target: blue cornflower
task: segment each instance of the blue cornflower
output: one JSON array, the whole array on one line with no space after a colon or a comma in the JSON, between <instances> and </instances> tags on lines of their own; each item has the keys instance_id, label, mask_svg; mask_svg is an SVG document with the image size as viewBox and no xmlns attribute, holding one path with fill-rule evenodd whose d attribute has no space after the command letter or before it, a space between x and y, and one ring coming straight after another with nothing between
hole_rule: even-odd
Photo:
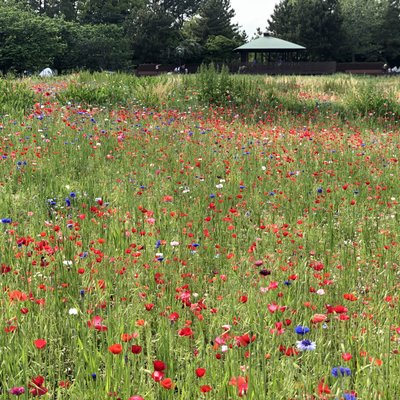
<instances>
[{"instance_id":1,"label":"blue cornflower","mask_svg":"<svg viewBox=\"0 0 400 400\"><path fill-rule=\"evenodd\" d=\"M3 218L2 220L1 218L1 223L6 224L12 223L12 219L10 218Z\"/></svg>"},{"instance_id":2,"label":"blue cornflower","mask_svg":"<svg viewBox=\"0 0 400 400\"><path fill-rule=\"evenodd\" d=\"M82 288L82 290L80 290L80 294L81 298L84 298L85 294L85 292Z\"/></svg>"},{"instance_id":3,"label":"blue cornflower","mask_svg":"<svg viewBox=\"0 0 400 400\"><path fill-rule=\"evenodd\" d=\"M72 198L75 198L76 197L76 193L74 192L72 192L68 195Z\"/></svg>"},{"instance_id":4,"label":"blue cornflower","mask_svg":"<svg viewBox=\"0 0 400 400\"><path fill-rule=\"evenodd\" d=\"M65 201L66 207L70 207L71 206L71 202L69 198L66 198Z\"/></svg>"},{"instance_id":5,"label":"blue cornflower","mask_svg":"<svg viewBox=\"0 0 400 400\"><path fill-rule=\"evenodd\" d=\"M159 240L157 240L155 247L156 249L160 247L161 245L161 241Z\"/></svg>"},{"instance_id":6,"label":"blue cornflower","mask_svg":"<svg viewBox=\"0 0 400 400\"><path fill-rule=\"evenodd\" d=\"M215 198L215 194L210 194L209 198L210 197L211 198Z\"/></svg>"},{"instance_id":7,"label":"blue cornflower","mask_svg":"<svg viewBox=\"0 0 400 400\"><path fill-rule=\"evenodd\" d=\"M341 367L336 367L332 368L331 372L332 376L336 377L345 376L349 376L351 375L351 371L350 368L346 367L339 366Z\"/></svg>"},{"instance_id":8,"label":"blue cornflower","mask_svg":"<svg viewBox=\"0 0 400 400\"><path fill-rule=\"evenodd\" d=\"M343 399L346 400L357 400L357 396L355 394L351 393L343 393Z\"/></svg>"},{"instance_id":9,"label":"blue cornflower","mask_svg":"<svg viewBox=\"0 0 400 400\"><path fill-rule=\"evenodd\" d=\"M299 325L300 326L296 326L294 330L296 334L301 335L308 334L306 333L310 332L310 330L308 327Z\"/></svg>"},{"instance_id":10,"label":"blue cornflower","mask_svg":"<svg viewBox=\"0 0 400 400\"><path fill-rule=\"evenodd\" d=\"M319 187L317 190L317 191L319 194L323 192L323 188Z\"/></svg>"},{"instance_id":11,"label":"blue cornflower","mask_svg":"<svg viewBox=\"0 0 400 400\"><path fill-rule=\"evenodd\" d=\"M307 339L299 341L296 342L296 344L297 348L301 351L312 351L316 349L316 343L311 341Z\"/></svg>"},{"instance_id":12,"label":"blue cornflower","mask_svg":"<svg viewBox=\"0 0 400 400\"><path fill-rule=\"evenodd\" d=\"M346 400L357 400L357 398L355 394L351 393L344 393L343 395L343 399Z\"/></svg>"},{"instance_id":13,"label":"blue cornflower","mask_svg":"<svg viewBox=\"0 0 400 400\"><path fill-rule=\"evenodd\" d=\"M97 374L96 373L92 373L91 376L93 380L96 380L97 376Z\"/></svg>"}]
</instances>

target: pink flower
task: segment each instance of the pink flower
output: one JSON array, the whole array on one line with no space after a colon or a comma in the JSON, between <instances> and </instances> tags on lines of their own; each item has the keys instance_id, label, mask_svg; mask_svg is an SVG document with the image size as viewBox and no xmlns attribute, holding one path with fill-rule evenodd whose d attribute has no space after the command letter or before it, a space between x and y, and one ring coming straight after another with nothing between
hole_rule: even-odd
<instances>
[{"instance_id":1,"label":"pink flower","mask_svg":"<svg viewBox=\"0 0 400 400\"><path fill-rule=\"evenodd\" d=\"M10 394L19 396L20 395L24 394L25 392L25 388L23 387L14 387L9 390L9 392Z\"/></svg>"}]
</instances>

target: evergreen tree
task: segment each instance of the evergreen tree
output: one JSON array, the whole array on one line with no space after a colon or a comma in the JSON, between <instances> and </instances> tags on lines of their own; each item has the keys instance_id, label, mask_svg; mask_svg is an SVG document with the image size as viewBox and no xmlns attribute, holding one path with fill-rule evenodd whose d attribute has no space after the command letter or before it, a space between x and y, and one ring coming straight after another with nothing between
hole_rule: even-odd
<instances>
[{"instance_id":1,"label":"evergreen tree","mask_svg":"<svg viewBox=\"0 0 400 400\"><path fill-rule=\"evenodd\" d=\"M183 32L186 40L190 39L198 44L198 48L202 48L202 57L205 62L209 62L214 61L219 63L224 62L228 62L237 57L233 50L236 47L240 46L245 40L245 33L239 32L238 24L233 24L231 20L235 16L235 12L231 7L230 0L205 0L198 13L186 26Z\"/></svg>"},{"instance_id":2,"label":"evergreen tree","mask_svg":"<svg viewBox=\"0 0 400 400\"><path fill-rule=\"evenodd\" d=\"M234 24L230 21L235 17L235 12L231 7L230 0L206 0L200 9L199 14L193 27L194 33L202 44L206 42L210 36L223 36L230 39L238 38L239 34L239 30L237 24Z\"/></svg>"},{"instance_id":3,"label":"evergreen tree","mask_svg":"<svg viewBox=\"0 0 400 400\"><path fill-rule=\"evenodd\" d=\"M78 4L79 15L79 19L81 23L100 24L108 23L115 24L123 24L126 18L129 14L133 3L129 0L80 0Z\"/></svg>"},{"instance_id":4,"label":"evergreen tree","mask_svg":"<svg viewBox=\"0 0 400 400\"><path fill-rule=\"evenodd\" d=\"M340 52L343 40L342 23L342 18L338 0L284 0L276 6L270 20L268 22L268 30L274 35L280 38L297 43L306 47L308 58L312 60L335 60Z\"/></svg>"}]
</instances>

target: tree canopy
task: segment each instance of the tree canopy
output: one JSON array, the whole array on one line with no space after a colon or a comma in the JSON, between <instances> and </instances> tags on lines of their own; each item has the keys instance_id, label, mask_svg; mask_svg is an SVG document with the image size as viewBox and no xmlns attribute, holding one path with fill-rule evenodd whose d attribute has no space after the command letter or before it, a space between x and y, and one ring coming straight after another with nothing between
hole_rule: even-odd
<instances>
[{"instance_id":1,"label":"tree canopy","mask_svg":"<svg viewBox=\"0 0 400 400\"><path fill-rule=\"evenodd\" d=\"M312 60L361 61L382 61L392 63L400 63L400 0L281 0L276 6L268 22L267 28L272 34L284 39L298 43L307 48L306 57Z\"/></svg>"},{"instance_id":2,"label":"tree canopy","mask_svg":"<svg viewBox=\"0 0 400 400\"><path fill-rule=\"evenodd\" d=\"M0 70L4 73L8 71L38 70L46 66L54 67L60 70L88 69L92 70L111 69L128 69L139 63L189 63L214 62L221 63L230 62L238 56L231 50L246 42L246 35L232 20L236 14L229 0L0 0ZM381 61L393 65L400 65L400 0L281 0L276 6L269 20L266 15L266 29L274 36L305 46L307 50L303 56L309 60L364 61Z\"/></svg>"}]
</instances>

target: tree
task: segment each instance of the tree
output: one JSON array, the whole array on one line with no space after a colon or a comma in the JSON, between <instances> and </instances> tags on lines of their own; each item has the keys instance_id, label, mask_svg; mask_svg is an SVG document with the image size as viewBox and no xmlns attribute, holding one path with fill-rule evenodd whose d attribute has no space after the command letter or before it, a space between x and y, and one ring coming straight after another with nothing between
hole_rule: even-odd
<instances>
[{"instance_id":1,"label":"tree","mask_svg":"<svg viewBox=\"0 0 400 400\"><path fill-rule=\"evenodd\" d=\"M80 0L77 6L79 11L79 21L86 24L102 24L106 23L117 24L123 24L129 14L133 3L129 0Z\"/></svg>"},{"instance_id":2,"label":"tree","mask_svg":"<svg viewBox=\"0 0 400 400\"><path fill-rule=\"evenodd\" d=\"M39 70L45 67L52 66L55 58L65 50L65 46L62 42L58 25L56 21L44 16L37 15L31 12L24 10L17 6L4 3L0 3L0 69L4 71L15 70L15 71L32 70Z\"/></svg>"},{"instance_id":3,"label":"tree","mask_svg":"<svg viewBox=\"0 0 400 400\"><path fill-rule=\"evenodd\" d=\"M199 39L201 43L205 44L210 36L223 36L232 39L239 37L239 32L238 25L231 22L235 15L235 11L231 7L230 0L206 0L199 11L199 15L193 27L195 36Z\"/></svg>"},{"instance_id":4,"label":"tree","mask_svg":"<svg viewBox=\"0 0 400 400\"><path fill-rule=\"evenodd\" d=\"M380 41L382 44L382 57L392 66L400 66L400 0L389 0L386 10L383 17L382 26L380 32Z\"/></svg>"},{"instance_id":5,"label":"tree","mask_svg":"<svg viewBox=\"0 0 400 400\"><path fill-rule=\"evenodd\" d=\"M382 48L382 26L385 12L387 8L387 3L374 0L341 0L340 5L343 22L344 44L342 54L340 58L345 61L374 61L382 58L381 52Z\"/></svg>"},{"instance_id":6,"label":"tree","mask_svg":"<svg viewBox=\"0 0 400 400\"><path fill-rule=\"evenodd\" d=\"M146 7L140 8L136 8L132 11L127 23L127 29L132 45L134 62L139 63L167 63L172 62L175 58L175 49L179 42L179 29L175 24L175 20L171 14L164 12L163 8L156 4L153 4L152 8Z\"/></svg>"},{"instance_id":7,"label":"tree","mask_svg":"<svg viewBox=\"0 0 400 400\"><path fill-rule=\"evenodd\" d=\"M308 58L312 60L335 60L340 52L343 40L342 23L342 18L339 5L339 0L284 0L276 6L270 20L268 22L268 30L273 34L283 39L297 43L306 47Z\"/></svg>"},{"instance_id":8,"label":"tree","mask_svg":"<svg viewBox=\"0 0 400 400\"><path fill-rule=\"evenodd\" d=\"M131 56L129 46L129 42L126 37L122 27L114 24L81 24L73 22L60 21L60 26L62 39L66 46L65 51L56 58L54 63L56 68L60 70L87 69L92 71L105 70L121 70L125 69L129 66Z\"/></svg>"},{"instance_id":9,"label":"tree","mask_svg":"<svg viewBox=\"0 0 400 400\"><path fill-rule=\"evenodd\" d=\"M239 46L245 42L245 33L239 32L238 25L231 22L232 18L235 16L235 12L231 7L229 0L206 0L200 8L198 15L194 16L186 25L182 31L186 40L189 38L197 43L203 49L202 54L204 61L209 62L213 61L218 62L228 62L237 56L233 51L234 48Z\"/></svg>"}]
</instances>

